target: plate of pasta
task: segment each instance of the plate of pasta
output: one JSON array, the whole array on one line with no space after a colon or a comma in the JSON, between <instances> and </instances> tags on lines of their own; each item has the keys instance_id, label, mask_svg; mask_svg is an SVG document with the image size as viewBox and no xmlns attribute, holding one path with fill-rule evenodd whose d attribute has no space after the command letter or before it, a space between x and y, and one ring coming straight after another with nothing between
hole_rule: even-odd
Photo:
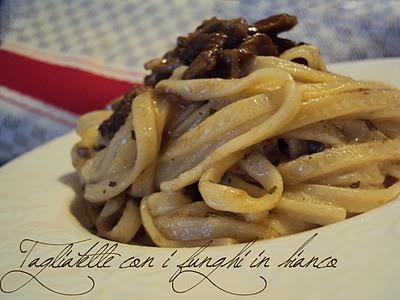
<instances>
[{"instance_id":1,"label":"plate of pasta","mask_svg":"<svg viewBox=\"0 0 400 300\"><path fill-rule=\"evenodd\" d=\"M397 276L400 230L400 89L400 60L395 58L344 63L327 67L316 46L303 43L298 44L277 36L297 24L295 17L283 14L248 25L243 18L225 21L213 18L204 22L192 34L178 39L176 48L144 65L151 72L145 79L145 86L131 89L127 94L112 102L112 109L95 111L84 115L77 122L77 133L71 133L31 152L2 168L0 172L1 198L4 202L1 222L2 272L18 264L28 251L19 243L24 239L59 245L88 240L118 245L119 257L127 256L160 258L164 263L143 271L143 276L115 270L106 278L104 270L90 269L91 281L96 275L99 288L90 289L90 297L129 296L133 281L143 300L157 297L174 298L183 293L196 299L218 296L222 299L242 296L296 299L301 288L302 298L313 299L353 298L358 299L395 299L400 291L393 277ZM51 288L43 290L31 283L20 294L54 297L47 291L79 286L74 276L88 273L81 269L52 275L48 272ZM200 265L185 266L195 278L184 278L183 283L174 281L184 272L182 262L207 251L208 258ZM223 264L210 263L223 257L241 260L237 274ZM354 287L354 281L374 287L373 291ZM166 272L168 259L176 263ZM2 283L2 290L12 291ZM107 282L107 290L100 287ZM245 263L253 254L246 268Z\"/></svg>"}]
</instances>

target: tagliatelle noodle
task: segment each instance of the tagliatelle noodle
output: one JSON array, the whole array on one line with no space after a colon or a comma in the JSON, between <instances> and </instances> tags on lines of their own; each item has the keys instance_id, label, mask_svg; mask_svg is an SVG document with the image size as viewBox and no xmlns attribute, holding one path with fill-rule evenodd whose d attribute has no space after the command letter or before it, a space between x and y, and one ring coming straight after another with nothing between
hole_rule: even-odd
<instances>
[{"instance_id":1,"label":"tagliatelle noodle","mask_svg":"<svg viewBox=\"0 0 400 300\"><path fill-rule=\"evenodd\" d=\"M77 131L82 140L72 149L73 162L83 185L88 215L99 236L127 243L136 235L141 224L154 244L161 247L185 247L202 246L212 238L214 246L277 237L341 221L349 216L371 210L396 198L400 192L400 138L400 91L396 88L382 83L361 81L328 72L317 48L308 44L288 49L278 57L257 56L244 66L245 74L240 78L231 79L211 78L182 80L188 67L178 67L170 78L159 82L155 87L135 97L132 102L132 109L125 122L108 141L104 141L97 129L103 121L110 116L110 112L98 111L83 116L78 122ZM188 197L193 190L200 192L197 201ZM296 63L299 59L305 61L307 65ZM103 145L103 149L95 149L99 145Z\"/></svg>"}]
</instances>

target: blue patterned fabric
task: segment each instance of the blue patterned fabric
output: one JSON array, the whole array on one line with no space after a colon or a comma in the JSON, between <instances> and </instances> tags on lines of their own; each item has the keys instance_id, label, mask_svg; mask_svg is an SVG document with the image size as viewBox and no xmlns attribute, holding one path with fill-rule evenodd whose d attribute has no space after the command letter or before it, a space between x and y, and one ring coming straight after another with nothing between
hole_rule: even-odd
<instances>
[{"instance_id":1,"label":"blue patterned fabric","mask_svg":"<svg viewBox=\"0 0 400 300\"><path fill-rule=\"evenodd\" d=\"M299 23L293 31L283 34L299 41L304 41L318 45L327 61L333 62L392 56L400 56L400 1L377 1L373 0L359 1L296 1L292 0L280 1L251 0L243 1L152 0L140 1L97 1L85 0L63 1L43 0L37 1L5 1L2 14L8 15L8 24L4 24L3 40L26 43L36 48L53 52L91 57L106 64L141 69L144 61L159 56L174 45L177 36L193 31L201 21L214 15L223 18L234 18L242 16L252 22L270 15L286 12L297 16Z\"/></svg>"}]
</instances>

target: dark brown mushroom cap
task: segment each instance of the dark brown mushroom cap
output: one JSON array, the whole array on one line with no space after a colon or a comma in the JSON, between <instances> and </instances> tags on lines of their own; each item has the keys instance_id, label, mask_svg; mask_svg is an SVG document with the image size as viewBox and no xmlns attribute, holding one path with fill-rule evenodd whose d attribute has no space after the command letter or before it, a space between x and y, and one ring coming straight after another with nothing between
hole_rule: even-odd
<instances>
[{"instance_id":1,"label":"dark brown mushroom cap","mask_svg":"<svg viewBox=\"0 0 400 300\"><path fill-rule=\"evenodd\" d=\"M160 80L170 77L174 69L181 65L185 65L189 67L184 73L182 78L187 79L221 77L219 78L237 78L245 75L242 70L244 65L248 60L257 55L266 56L278 56L283 52L297 45L291 40L280 38L277 35L282 32L289 30L297 24L297 17L286 14L280 14L256 22L250 26L244 18L239 18L231 20L222 20L215 17L205 21L192 33L185 37L178 37L176 47L168 52L160 59L151 60L144 65L147 70L151 70L151 74L145 78L145 85L155 86Z\"/></svg>"},{"instance_id":2,"label":"dark brown mushroom cap","mask_svg":"<svg viewBox=\"0 0 400 300\"><path fill-rule=\"evenodd\" d=\"M145 63L144 68L152 72L143 79L146 86L154 87L159 81L169 78L175 69L182 65L188 66L181 79L210 78L239 78L246 75L244 71L244 65L255 56L278 56L283 52L295 46L296 42L278 37L279 33L292 29L297 23L296 17L285 14L280 14L256 22L250 26L244 18L240 18L229 20L224 20L214 17L205 21L192 33L177 38L176 47L166 53L160 58L153 59ZM113 108L114 112L108 119L103 122L99 128L100 133L103 138L110 140L125 122L131 110L132 100L139 94L143 92L143 88L136 88L131 89Z\"/></svg>"}]
</instances>

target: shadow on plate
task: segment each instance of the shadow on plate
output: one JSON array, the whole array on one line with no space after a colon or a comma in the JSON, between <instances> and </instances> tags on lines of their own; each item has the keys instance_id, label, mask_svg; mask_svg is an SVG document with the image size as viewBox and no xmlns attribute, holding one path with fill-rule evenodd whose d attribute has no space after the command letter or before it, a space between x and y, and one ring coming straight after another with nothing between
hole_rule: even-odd
<instances>
[{"instance_id":1,"label":"shadow on plate","mask_svg":"<svg viewBox=\"0 0 400 300\"><path fill-rule=\"evenodd\" d=\"M87 214L85 206L84 199L82 196L82 188L79 182L78 173L72 172L59 177L58 180L65 185L73 189L75 193L75 197L72 200L70 204L70 212L77 220L81 225L92 233L94 233L93 228L94 227L90 220L89 216Z\"/></svg>"},{"instance_id":2,"label":"shadow on plate","mask_svg":"<svg viewBox=\"0 0 400 300\"><path fill-rule=\"evenodd\" d=\"M94 225L91 221L86 208L85 204L85 200L82 195L83 192L79 180L77 173L72 172L59 177L58 181L74 190L75 195L70 204L70 212L76 219L80 224L83 227L91 233L96 235L96 230ZM155 245L148 236L144 229L142 225L139 230L135 236L133 240L131 240L129 244L144 246L154 247Z\"/></svg>"}]
</instances>

